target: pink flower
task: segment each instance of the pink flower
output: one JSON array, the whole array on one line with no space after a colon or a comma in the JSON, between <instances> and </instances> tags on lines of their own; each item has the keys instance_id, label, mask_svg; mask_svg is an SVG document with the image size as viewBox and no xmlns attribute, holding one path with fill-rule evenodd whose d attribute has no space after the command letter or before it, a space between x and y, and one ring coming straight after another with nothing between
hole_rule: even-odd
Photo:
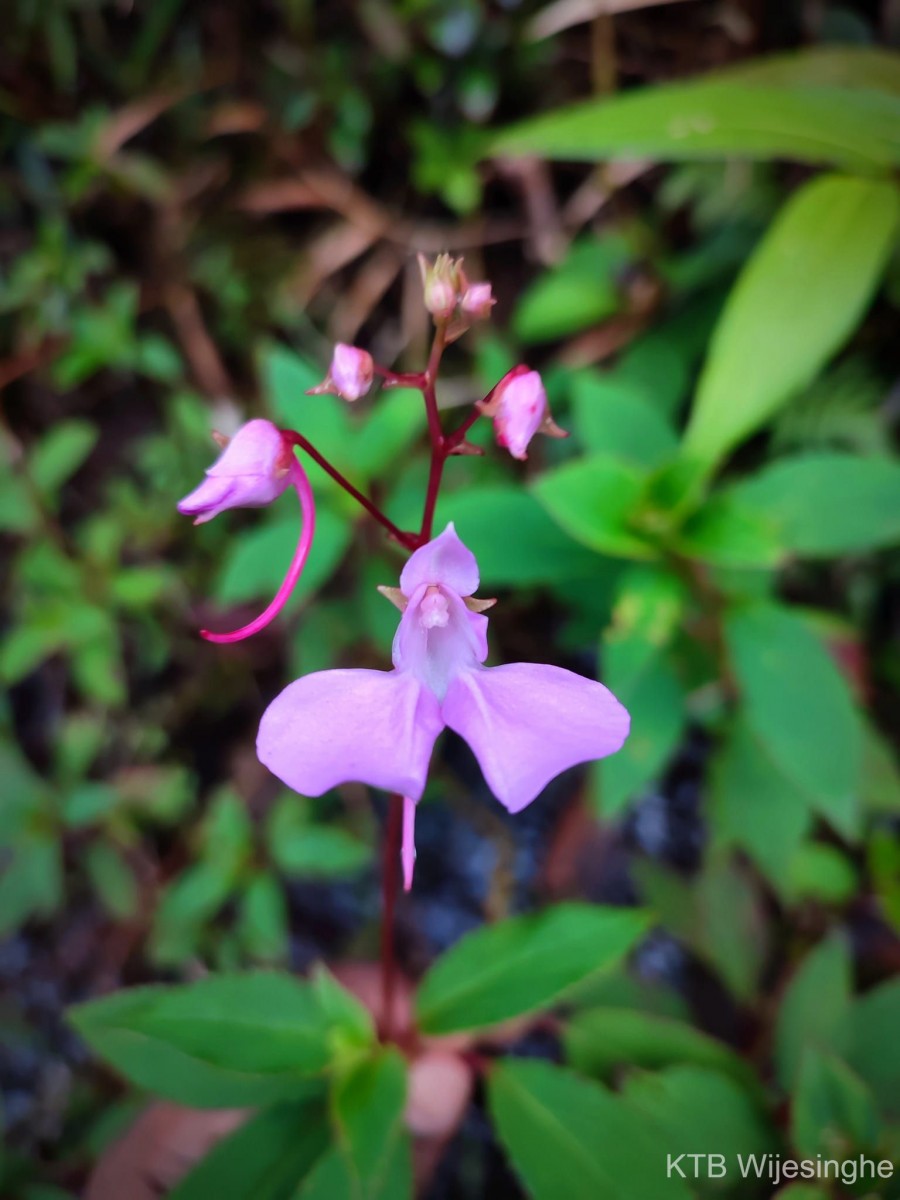
<instances>
[{"instance_id":1,"label":"pink flower","mask_svg":"<svg viewBox=\"0 0 900 1200\"><path fill-rule=\"evenodd\" d=\"M497 302L493 297L491 284L487 282L475 282L469 284L461 300L460 307L463 314L471 319L482 320L490 318L492 306Z\"/></svg>"},{"instance_id":2,"label":"pink flower","mask_svg":"<svg viewBox=\"0 0 900 1200\"><path fill-rule=\"evenodd\" d=\"M350 345L339 343L335 346L329 373L337 394L347 401L355 401L366 394L371 386L374 374L374 366L372 356L366 351Z\"/></svg>"},{"instance_id":3,"label":"pink flower","mask_svg":"<svg viewBox=\"0 0 900 1200\"><path fill-rule=\"evenodd\" d=\"M245 424L228 443L219 459L206 473L207 478L176 506L181 513L195 516L195 524L204 523L228 508L263 506L273 501L290 485L297 491L301 509L302 525L297 547L285 578L272 601L261 614L247 625L229 633L215 633L201 629L201 636L212 642L226 643L242 640L263 628L281 611L302 573L312 543L315 526L314 498L307 476L294 456L290 440L268 420L256 419Z\"/></svg>"},{"instance_id":4,"label":"pink flower","mask_svg":"<svg viewBox=\"0 0 900 1200\"><path fill-rule=\"evenodd\" d=\"M527 459L527 448L532 438L549 418L546 392L539 373L520 365L507 374L496 387L485 410L494 417L495 436L498 445L507 448L515 459L523 460Z\"/></svg>"},{"instance_id":5,"label":"pink flower","mask_svg":"<svg viewBox=\"0 0 900 1200\"><path fill-rule=\"evenodd\" d=\"M482 603L471 598L479 582L477 562L449 524L442 534L415 552L402 570L399 592L392 596L404 612L393 643L394 670L342 669L313 673L290 684L267 708L260 725L257 748L260 760L290 788L314 797L343 782L358 781L405 796L403 857L406 886L410 885L414 855L413 828L416 801L422 796L434 741L445 726L462 736L470 745L496 798L513 814L528 805L557 774L571 766L609 755L620 748L629 732L629 713L602 684L555 666L524 663L485 668L487 622Z\"/></svg>"},{"instance_id":6,"label":"pink flower","mask_svg":"<svg viewBox=\"0 0 900 1200\"><path fill-rule=\"evenodd\" d=\"M206 473L206 479L176 506L182 514L195 516L195 524L207 522L224 510L235 507L257 507L269 504L283 492L290 482L290 468L293 458L290 446L276 426L267 420L255 419L243 425L228 443L219 458Z\"/></svg>"}]
</instances>

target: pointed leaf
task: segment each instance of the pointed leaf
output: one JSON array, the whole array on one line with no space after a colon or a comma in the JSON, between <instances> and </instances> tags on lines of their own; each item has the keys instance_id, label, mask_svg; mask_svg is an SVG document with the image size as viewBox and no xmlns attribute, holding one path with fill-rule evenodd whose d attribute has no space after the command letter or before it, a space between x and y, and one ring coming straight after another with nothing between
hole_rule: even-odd
<instances>
[{"instance_id":1,"label":"pointed leaf","mask_svg":"<svg viewBox=\"0 0 900 1200\"><path fill-rule=\"evenodd\" d=\"M746 264L728 300L715 331L686 434L685 454L712 464L767 421L793 395L809 383L849 337L868 306L892 250L900 212L897 190L892 184L833 175L809 181L789 199Z\"/></svg>"},{"instance_id":2,"label":"pointed leaf","mask_svg":"<svg viewBox=\"0 0 900 1200\"><path fill-rule=\"evenodd\" d=\"M637 911L570 903L557 905L538 914L516 917L467 935L433 965L420 986L417 999L419 1026L425 1033L440 1034L487 1026L550 1004L569 987L602 968L608 967L623 957L647 929L647 916Z\"/></svg>"}]
</instances>

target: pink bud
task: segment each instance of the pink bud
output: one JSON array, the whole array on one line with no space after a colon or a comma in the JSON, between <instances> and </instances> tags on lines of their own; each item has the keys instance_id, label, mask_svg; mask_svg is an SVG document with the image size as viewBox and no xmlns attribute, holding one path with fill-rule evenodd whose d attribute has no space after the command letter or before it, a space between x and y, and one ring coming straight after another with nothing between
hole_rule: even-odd
<instances>
[{"instance_id":1,"label":"pink bud","mask_svg":"<svg viewBox=\"0 0 900 1200\"><path fill-rule=\"evenodd\" d=\"M461 309L465 315L477 320L489 319L491 313L491 309L496 302L492 295L492 288L490 282L476 282L469 285L461 301Z\"/></svg>"},{"instance_id":2,"label":"pink bud","mask_svg":"<svg viewBox=\"0 0 900 1200\"><path fill-rule=\"evenodd\" d=\"M292 460L291 447L279 429L268 420L254 419L242 426L228 443L219 458L207 472L205 480L191 493L179 502L177 507L182 514L195 516L195 524L207 522L224 510L235 507L257 507L269 504L283 492L290 481L289 471Z\"/></svg>"},{"instance_id":3,"label":"pink bud","mask_svg":"<svg viewBox=\"0 0 900 1200\"><path fill-rule=\"evenodd\" d=\"M369 392L374 376L374 366L372 357L366 350L338 342L335 347L329 371L330 378L338 395L348 401L355 401Z\"/></svg>"},{"instance_id":4,"label":"pink bud","mask_svg":"<svg viewBox=\"0 0 900 1200\"><path fill-rule=\"evenodd\" d=\"M510 371L495 388L487 408L488 413L494 417L495 436L499 446L507 448L514 457L520 460L527 459L527 445L543 423L548 412L546 392L538 372L519 366Z\"/></svg>"}]
</instances>

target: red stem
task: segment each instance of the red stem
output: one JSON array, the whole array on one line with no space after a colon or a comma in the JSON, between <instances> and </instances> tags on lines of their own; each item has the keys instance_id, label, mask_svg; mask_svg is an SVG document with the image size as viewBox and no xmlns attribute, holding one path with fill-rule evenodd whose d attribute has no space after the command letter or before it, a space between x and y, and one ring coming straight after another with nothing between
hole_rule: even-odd
<instances>
[{"instance_id":1,"label":"red stem","mask_svg":"<svg viewBox=\"0 0 900 1200\"><path fill-rule=\"evenodd\" d=\"M396 967L394 937L395 912L398 889L403 816L403 796L393 793L390 797L384 846L382 890L383 894L383 904L381 934L381 965L382 1027L384 1040L390 1042L394 1037L394 1004L396 988Z\"/></svg>"},{"instance_id":2,"label":"red stem","mask_svg":"<svg viewBox=\"0 0 900 1200\"><path fill-rule=\"evenodd\" d=\"M419 538L414 534L404 532L388 519L377 505L356 488L302 435L292 430L281 430L288 441L304 450L335 482L355 500L376 520L389 532L391 536L407 549L414 550L420 543Z\"/></svg>"}]
</instances>

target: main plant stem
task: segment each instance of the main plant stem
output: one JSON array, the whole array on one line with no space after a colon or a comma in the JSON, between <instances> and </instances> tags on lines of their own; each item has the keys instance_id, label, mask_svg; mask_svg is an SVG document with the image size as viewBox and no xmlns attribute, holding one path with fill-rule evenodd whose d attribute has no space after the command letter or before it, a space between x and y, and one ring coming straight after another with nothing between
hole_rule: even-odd
<instances>
[{"instance_id":1,"label":"main plant stem","mask_svg":"<svg viewBox=\"0 0 900 1200\"><path fill-rule=\"evenodd\" d=\"M384 845L382 890L383 898L381 936L381 973L382 1035L386 1042L392 1041L395 1034L394 1010L396 987L395 926L395 913L398 887L403 816L403 797L397 793L390 796Z\"/></svg>"}]
</instances>

